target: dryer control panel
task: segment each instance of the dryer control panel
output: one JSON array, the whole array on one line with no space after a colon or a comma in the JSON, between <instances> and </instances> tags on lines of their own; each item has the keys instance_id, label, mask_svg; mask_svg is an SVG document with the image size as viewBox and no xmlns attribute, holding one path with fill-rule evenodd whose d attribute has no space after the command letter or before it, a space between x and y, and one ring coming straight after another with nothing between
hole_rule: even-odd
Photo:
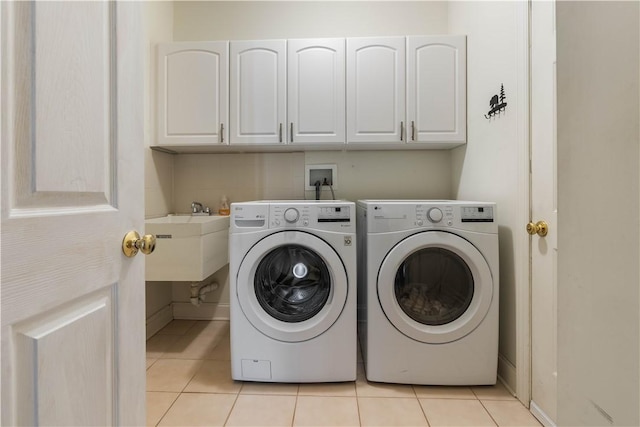
<instances>
[{"instance_id":1,"label":"dryer control panel","mask_svg":"<svg viewBox=\"0 0 640 427\"><path fill-rule=\"evenodd\" d=\"M497 232L496 213L495 203L487 202L482 202L411 200L362 200L357 203L365 210L366 230L377 233L417 229L462 229L480 232Z\"/></svg>"}]
</instances>

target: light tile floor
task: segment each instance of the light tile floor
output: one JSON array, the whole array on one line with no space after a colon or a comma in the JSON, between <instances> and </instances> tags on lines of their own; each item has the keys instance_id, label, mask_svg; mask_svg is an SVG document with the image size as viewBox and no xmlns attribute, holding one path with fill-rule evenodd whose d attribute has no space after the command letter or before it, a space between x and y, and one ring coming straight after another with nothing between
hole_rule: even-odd
<instances>
[{"instance_id":1,"label":"light tile floor","mask_svg":"<svg viewBox=\"0 0 640 427\"><path fill-rule=\"evenodd\" d=\"M229 334L229 323L224 321L197 321L175 320L147 341L147 425L170 426L495 426L536 426L540 425L524 406L501 385L480 387L443 387L382 384L367 382L360 358L358 365L358 377L355 382L310 384L245 383L231 380Z\"/></svg>"}]
</instances>

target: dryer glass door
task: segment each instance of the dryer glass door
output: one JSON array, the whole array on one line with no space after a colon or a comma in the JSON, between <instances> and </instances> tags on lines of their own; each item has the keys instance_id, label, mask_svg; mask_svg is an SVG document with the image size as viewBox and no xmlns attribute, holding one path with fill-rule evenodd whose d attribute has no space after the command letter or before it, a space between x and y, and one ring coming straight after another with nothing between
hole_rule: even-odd
<instances>
[{"instance_id":1,"label":"dryer glass door","mask_svg":"<svg viewBox=\"0 0 640 427\"><path fill-rule=\"evenodd\" d=\"M418 250L407 257L402 263L396 273L394 289L396 298L402 310L415 321L425 325L442 325L452 322L464 314L471 303L474 293L474 280L471 270L462 258L452 251L437 247L429 247Z\"/></svg>"},{"instance_id":2,"label":"dryer glass door","mask_svg":"<svg viewBox=\"0 0 640 427\"><path fill-rule=\"evenodd\" d=\"M377 281L378 298L385 315L397 330L416 341L435 344L451 342L460 339L475 329L482 321L488 312L492 299L497 297L493 291L493 278L487 262L478 249L465 239L452 233L440 231L425 231L408 237L397 244L388 252L380 266Z\"/></svg>"},{"instance_id":3,"label":"dryer glass door","mask_svg":"<svg viewBox=\"0 0 640 427\"><path fill-rule=\"evenodd\" d=\"M302 322L314 316L321 311L329 297L331 289L331 278L326 264L318 254L300 245L290 244L273 249L261 260L256 270L254 283L255 293L259 303L264 310L276 319L286 322Z\"/></svg>"}]
</instances>

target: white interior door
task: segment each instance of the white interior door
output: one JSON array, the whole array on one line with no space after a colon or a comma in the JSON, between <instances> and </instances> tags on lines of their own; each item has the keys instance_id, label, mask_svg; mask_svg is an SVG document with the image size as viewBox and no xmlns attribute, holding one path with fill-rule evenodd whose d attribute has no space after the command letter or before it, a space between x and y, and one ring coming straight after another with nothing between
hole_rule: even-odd
<instances>
[{"instance_id":1,"label":"white interior door","mask_svg":"<svg viewBox=\"0 0 640 427\"><path fill-rule=\"evenodd\" d=\"M2 425L143 425L145 420L145 376L144 259L124 257L121 247L126 231L143 228L143 101L141 20L139 4L124 2L1 2L1 156L2 160L1 259L2 274L1 297Z\"/></svg>"},{"instance_id":2,"label":"white interior door","mask_svg":"<svg viewBox=\"0 0 640 427\"><path fill-rule=\"evenodd\" d=\"M531 411L545 425L555 425L557 413L557 222L556 137L556 71L555 1L532 1L531 46L531 222L546 221L549 233L545 236L533 235L531 239L531 335Z\"/></svg>"}]
</instances>

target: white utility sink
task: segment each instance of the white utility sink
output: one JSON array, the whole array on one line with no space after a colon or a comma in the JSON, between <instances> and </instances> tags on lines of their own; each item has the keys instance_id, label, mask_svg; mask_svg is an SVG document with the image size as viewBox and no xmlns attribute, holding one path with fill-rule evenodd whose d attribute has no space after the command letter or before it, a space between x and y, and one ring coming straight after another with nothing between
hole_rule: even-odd
<instances>
[{"instance_id":1,"label":"white utility sink","mask_svg":"<svg viewBox=\"0 0 640 427\"><path fill-rule=\"evenodd\" d=\"M155 252L146 257L146 268L145 281L202 281L228 263L228 244L229 216L220 216L216 215L208 216L171 215L164 217L145 220L145 234L153 234L156 238Z\"/></svg>"}]
</instances>

